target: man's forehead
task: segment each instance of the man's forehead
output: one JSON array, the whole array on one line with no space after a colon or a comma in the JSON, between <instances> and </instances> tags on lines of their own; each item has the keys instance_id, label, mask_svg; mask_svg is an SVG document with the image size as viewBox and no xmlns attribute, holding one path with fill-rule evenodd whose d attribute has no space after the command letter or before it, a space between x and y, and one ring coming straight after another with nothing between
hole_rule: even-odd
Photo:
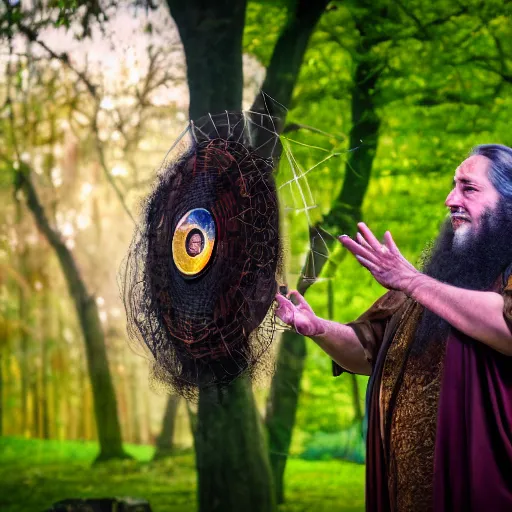
<instances>
[{"instance_id":1,"label":"man's forehead","mask_svg":"<svg viewBox=\"0 0 512 512\"><path fill-rule=\"evenodd\" d=\"M458 180L462 181L469 180L488 180L488 171L491 161L486 157L482 155L472 155L461 163L455 172L454 180Z\"/></svg>"}]
</instances>

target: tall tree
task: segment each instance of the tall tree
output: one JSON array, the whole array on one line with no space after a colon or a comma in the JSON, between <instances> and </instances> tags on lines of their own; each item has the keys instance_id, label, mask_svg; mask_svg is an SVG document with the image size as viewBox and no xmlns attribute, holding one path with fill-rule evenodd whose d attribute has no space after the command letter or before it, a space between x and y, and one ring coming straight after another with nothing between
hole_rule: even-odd
<instances>
[{"instance_id":1,"label":"tall tree","mask_svg":"<svg viewBox=\"0 0 512 512\"><path fill-rule=\"evenodd\" d=\"M270 469L259 419L252 397L250 382L244 377L236 380L219 403L218 395L215 389L200 390L197 428L195 434L199 511L206 512L245 510L262 512L274 510L275 506ZM190 99L189 115L192 120L210 113L241 109L243 83L242 64L242 38L246 5L245 0L235 2L224 0L213 3L206 0L197 0L185 3L174 0L168 0L170 11L177 24L185 52Z\"/></svg>"},{"instance_id":2,"label":"tall tree","mask_svg":"<svg viewBox=\"0 0 512 512\"><path fill-rule=\"evenodd\" d=\"M18 318L19 326L21 377L21 429L22 435L26 435L28 428L28 410L29 380L30 374L28 366L28 354L29 338L28 334L29 320L28 295L30 290L28 285L23 286L20 282L18 289ZM24 239L23 218L23 207L18 199L15 196L16 210L16 223L19 230L21 241L17 249L18 269L20 274L25 282L28 270L28 250Z\"/></svg>"},{"instance_id":3,"label":"tall tree","mask_svg":"<svg viewBox=\"0 0 512 512\"><path fill-rule=\"evenodd\" d=\"M249 381L244 377L236 380L219 402L217 393L211 390L200 390L197 427L195 435L199 490L199 504L201 512L220 510L273 510L275 506L272 481L267 456L264 452L265 444ZM190 94L190 118L195 119L209 113L222 112L226 110L240 110L243 84L242 67L242 38L245 20L246 1L242 0L236 2L220 1L213 4L205 0L196 0L185 3L174 0L167 0L172 15L177 24L184 47L187 64L187 76ZM262 90L286 107L289 103L309 37L327 1L299 0L290 9L288 20L275 47ZM256 98L252 110L268 112L269 105L264 105ZM223 451L217 450L216 446L223 446Z\"/></svg>"},{"instance_id":4,"label":"tall tree","mask_svg":"<svg viewBox=\"0 0 512 512\"><path fill-rule=\"evenodd\" d=\"M94 405L100 450L97 461L113 458L125 458L129 456L123 451L121 432L117 411L117 403L109 367L103 331L94 294L89 292L72 254L63 241L61 236L50 224L31 179L31 169L21 161L16 171L17 185L25 194L28 207L33 214L38 227L55 251L68 285L69 292L74 304L84 338L87 363L94 399Z\"/></svg>"},{"instance_id":5,"label":"tall tree","mask_svg":"<svg viewBox=\"0 0 512 512\"><path fill-rule=\"evenodd\" d=\"M357 62L352 93L352 125L349 138L349 147L357 147L364 141L360 151L349 154L342 188L339 195L334 202L328 215L318 224L310 227L310 250L296 286L297 290L304 295L320 274L335 243L329 233L335 230L346 233L353 233L357 221L361 219L361 207L368 185L376 149L380 121L375 112L373 93L378 76L367 56L363 55ZM272 381L271 390L267 404L266 424L269 434L271 458L276 487L276 493L279 504L284 501L284 493L283 478L298 404L300 385L307 353L305 338L292 331L286 331L283 335L278 354L276 371ZM363 35L367 29L365 25L367 20L363 19L357 25ZM361 46L372 44L362 38Z\"/></svg>"},{"instance_id":6,"label":"tall tree","mask_svg":"<svg viewBox=\"0 0 512 512\"><path fill-rule=\"evenodd\" d=\"M8 338L7 335L7 322L4 318L0 322L0 436L4 436L4 427L5 407L4 402L4 370L6 347Z\"/></svg>"},{"instance_id":7,"label":"tall tree","mask_svg":"<svg viewBox=\"0 0 512 512\"><path fill-rule=\"evenodd\" d=\"M172 394L168 398L165 410L160 433L156 440L156 448L154 458L156 460L163 458L171 454L174 446L174 433L178 407L181 398L177 395Z\"/></svg>"}]
</instances>

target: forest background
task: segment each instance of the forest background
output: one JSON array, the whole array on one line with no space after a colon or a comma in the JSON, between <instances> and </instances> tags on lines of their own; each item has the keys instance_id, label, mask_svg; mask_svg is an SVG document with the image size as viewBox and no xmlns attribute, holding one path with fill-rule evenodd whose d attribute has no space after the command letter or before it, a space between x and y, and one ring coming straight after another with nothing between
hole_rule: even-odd
<instances>
[{"instance_id":1,"label":"forest background","mask_svg":"<svg viewBox=\"0 0 512 512\"><path fill-rule=\"evenodd\" d=\"M364 501L364 443L361 436L366 378L346 374L333 379L330 359L312 343L290 332L278 336L272 348L276 369L252 387L243 379L236 384L226 406L206 409L176 398L150 380L146 353L127 341L124 311L116 277L128 247L144 199L169 148L191 118L232 109L262 110L260 89L287 108L279 128L285 150L275 176L279 189L288 285L307 293L307 299L320 316L346 322L359 316L384 290L339 247L333 236L354 232L356 221L363 220L379 235L389 228L406 258L418 264L445 217L444 199L451 187L454 170L475 144L495 142L512 146L509 122L512 116L512 28L509 1L497 1L280 1L95 2L72 0L22 3L5 0L0 7L0 505L2 511L42 510L61 498L135 495L149 500L154 510L332 510L362 510ZM222 457L207 447L223 446Z\"/></svg>"}]
</instances>

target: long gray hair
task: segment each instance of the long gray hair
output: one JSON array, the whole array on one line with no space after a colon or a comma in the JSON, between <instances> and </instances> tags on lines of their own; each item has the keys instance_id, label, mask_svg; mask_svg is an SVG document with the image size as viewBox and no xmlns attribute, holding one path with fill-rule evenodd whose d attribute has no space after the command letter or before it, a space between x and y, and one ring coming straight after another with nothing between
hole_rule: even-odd
<instances>
[{"instance_id":1,"label":"long gray hair","mask_svg":"<svg viewBox=\"0 0 512 512\"><path fill-rule=\"evenodd\" d=\"M489 179L500 195L508 200L512 200L512 149L504 145L496 144L486 144L476 146L471 153L473 155L481 155L491 160L491 167L489 171Z\"/></svg>"}]
</instances>

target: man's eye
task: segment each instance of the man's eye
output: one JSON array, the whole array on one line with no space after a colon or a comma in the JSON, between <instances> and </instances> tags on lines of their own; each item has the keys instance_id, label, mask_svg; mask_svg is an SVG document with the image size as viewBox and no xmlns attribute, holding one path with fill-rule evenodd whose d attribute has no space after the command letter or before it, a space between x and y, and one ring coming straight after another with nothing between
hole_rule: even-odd
<instances>
[{"instance_id":1,"label":"man's eye","mask_svg":"<svg viewBox=\"0 0 512 512\"><path fill-rule=\"evenodd\" d=\"M464 192L473 192L477 190L473 187L467 186L469 187L464 187Z\"/></svg>"}]
</instances>

